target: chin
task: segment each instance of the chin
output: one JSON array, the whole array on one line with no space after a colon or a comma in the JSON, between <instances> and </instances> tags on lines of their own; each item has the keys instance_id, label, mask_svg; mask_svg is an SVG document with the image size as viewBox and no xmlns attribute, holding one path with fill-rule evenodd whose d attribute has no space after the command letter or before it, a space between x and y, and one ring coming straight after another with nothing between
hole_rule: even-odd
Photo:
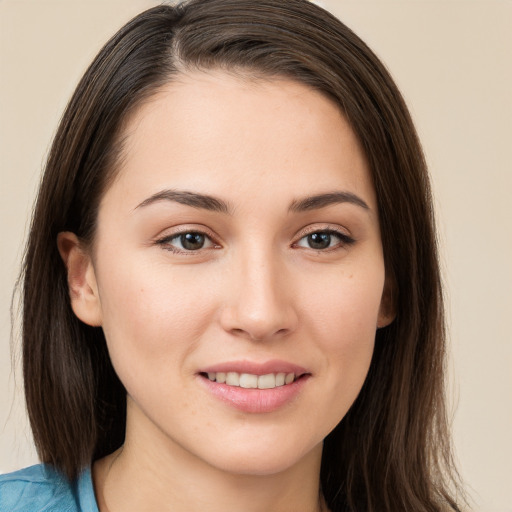
<instances>
[{"instance_id":1,"label":"chin","mask_svg":"<svg viewBox=\"0 0 512 512\"><path fill-rule=\"evenodd\" d=\"M309 464L311 459L317 457L319 461L321 457L323 443L308 449L299 450L297 443L290 443L290 446L283 446L283 442L279 448L277 448L269 443L254 449L237 449L226 450L212 456L211 464L220 470L234 475L257 476L270 476L285 472L299 466L307 460Z\"/></svg>"}]
</instances>

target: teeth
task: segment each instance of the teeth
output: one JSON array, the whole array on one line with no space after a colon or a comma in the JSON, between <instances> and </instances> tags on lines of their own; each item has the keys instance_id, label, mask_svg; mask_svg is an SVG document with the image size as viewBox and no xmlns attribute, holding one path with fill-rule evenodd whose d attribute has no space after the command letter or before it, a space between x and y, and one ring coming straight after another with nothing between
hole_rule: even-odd
<instances>
[{"instance_id":1,"label":"teeth","mask_svg":"<svg viewBox=\"0 0 512 512\"><path fill-rule=\"evenodd\" d=\"M223 373L225 372L208 372L208 379L220 383L226 383L227 385L251 389L271 389L293 383L295 379L295 373L286 373L268 374L259 376L254 374L231 372Z\"/></svg>"},{"instance_id":2,"label":"teeth","mask_svg":"<svg viewBox=\"0 0 512 512\"><path fill-rule=\"evenodd\" d=\"M235 372L227 372L226 377L226 384L228 385L235 386L239 386L240 384L240 374L239 374Z\"/></svg>"},{"instance_id":3,"label":"teeth","mask_svg":"<svg viewBox=\"0 0 512 512\"><path fill-rule=\"evenodd\" d=\"M253 388L253 389L258 387L258 377L255 375L249 374L245 374L245 373L240 375L239 383L240 387L245 388Z\"/></svg>"},{"instance_id":4,"label":"teeth","mask_svg":"<svg viewBox=\"0 0 512 512\"><path fill-rule=\"evenodd\" d=\"M259 389L271 389L276 387L276 376L273 374L266 374L268 375L263 375L258 377L258 381L257 384Z\"/></svg>"},{"instance_id":5,"label":"teeth","mask_svg":"<svg viewBox=\"0 0 512 512\"><path fill-rule=\"evenodd\" d=\"M286 374L284 373L280 373L276 374L276 386L281 386L285 384L285 380Z\"/></svg>"}]
</instances>

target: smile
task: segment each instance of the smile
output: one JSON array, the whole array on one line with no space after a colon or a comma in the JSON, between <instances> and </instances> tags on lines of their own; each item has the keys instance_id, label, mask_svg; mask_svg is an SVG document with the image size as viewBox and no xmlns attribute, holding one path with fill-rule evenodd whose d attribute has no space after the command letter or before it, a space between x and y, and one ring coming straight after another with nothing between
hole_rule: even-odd
<instances>
[{"instance_id":1,"label":"smile","mask_svg":"<svg viewBox=\"0 0 512 512\"><path fill-rule=\"evenodd\" d=\"M257 375L248 373L228 372L208 372L207 376L210 381L225 384L228 386L239 387L247 389L273 389L277 387L288 385L294 382L296 378L295 373L271 373L263 375Z\"/></svg>"},{"instance_id":2,"label":"smile","mask_svg":"<svg viewBox=\"0 0 512 512\"><path fill-rule=\"evenodd\" d=\"M272 412L295 403L312 376L312 374L292 365L288 365L288 368L279 368L287 371L279 371L273 372L267 365L266 372L262 372L260 367L253 365L252 369L240 367L238 372L233 371L225 365L221 367L198 373L202 385L209 394L229 406L246 413L267 413Z\"/></svg>"}]
</instances>

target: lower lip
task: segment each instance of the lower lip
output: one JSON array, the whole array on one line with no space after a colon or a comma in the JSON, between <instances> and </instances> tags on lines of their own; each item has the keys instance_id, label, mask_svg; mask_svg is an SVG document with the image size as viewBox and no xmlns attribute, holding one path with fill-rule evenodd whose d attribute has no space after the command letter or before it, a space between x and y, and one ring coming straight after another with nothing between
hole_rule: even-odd
<instances>
[{"instance_id":1,"label":"lower lip","mask_svg":"<svg viewBox=\"0 0 512 512\"><path fill-rule=\"evenodd\" d=\"M217 398L224 402L241 411L249 413L267 413L275 411L286 405L291 403L295 400L309 378L309 375L304 375L290 384L285 385L270 389L249 389L218 383L200 375L199 377L206 389Z\"/></svg>"}]
</instances>

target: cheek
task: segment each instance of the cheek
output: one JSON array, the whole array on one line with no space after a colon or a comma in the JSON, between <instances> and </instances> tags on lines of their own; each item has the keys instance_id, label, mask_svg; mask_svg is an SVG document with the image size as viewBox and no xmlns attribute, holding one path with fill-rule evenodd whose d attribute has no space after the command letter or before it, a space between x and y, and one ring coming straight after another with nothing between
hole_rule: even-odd
<instances>
[{"instance_id":1,"label":"cheek","mask_svg":"<svg viewBox=\"0 0 512 512\"><path fill-rule=\"evenodd\" d=\"M335 282L331 281L324 283L323 293L310 294L307 304L308 315L310 319L311 337L317 340L317 346L324 355L323 364L323 372L328 378L327 386L330 391L325 394L331 398L326 403L335 412L334 425L342 418L357 396L365 380L372 358L384 280L384 270L379 266L374 266L374 271L370 266L357 272L347 273Z\"/></svg>"},{"instance_id":2,"label":"cheek","mask_svg":"<svg viewBox=\"0 0 512 512\"><path fill-rule=\"evenodd\" d=\"M104 266L99 273L99 288L103 320L103 328L112 362L121 379L147 378L147 370L156 364L164 366L171 363L174 367L190 353L198 343L202 333L207 329L213 315L212 300L209 290L204 287L201 280L195 279L188 271L171 272L168 266L157 263L147 264L135 257L131 261L125 257L122 264L111 265L108 258L103 258Z\"/></svg>"},{"instance_id":3,"label":"cheek","mask_svg":"<svg viewBox=\"0 0 512 512\"><path fill-rule=\"evenodd\" d=\"M356 269L344 270L314 279L304 287L303 300L304 311L310 315L312 325L322 333L316 337L332 351L357 350L365 341L374 340L378 319L384 284L384 272L383 265L360 265Z\"/></svg>"}]
</instances>

